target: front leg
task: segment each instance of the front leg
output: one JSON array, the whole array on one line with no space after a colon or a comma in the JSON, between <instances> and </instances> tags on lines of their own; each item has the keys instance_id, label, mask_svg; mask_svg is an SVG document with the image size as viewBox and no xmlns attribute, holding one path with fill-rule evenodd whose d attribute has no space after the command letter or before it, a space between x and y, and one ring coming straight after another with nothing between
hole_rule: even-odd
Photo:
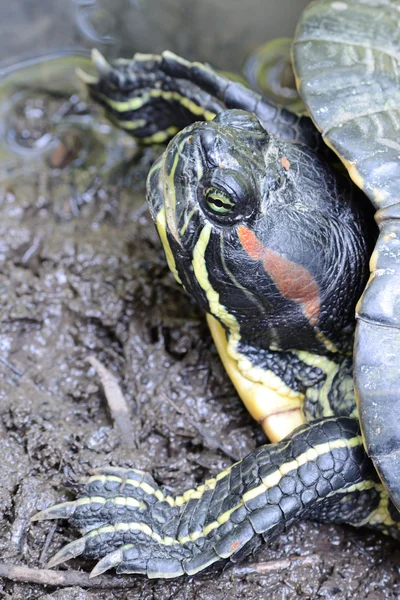
<instances>
[{"instance_id":1,"label":"front leg","mask_svg":"<svg viewBox=\"0 0 400 600\"><path fill-rule=\"evenodd\" d=\"M241 109L255 114L265 129L283 139L304 143L315 150L321 150L324 146L320 135L308 117L299 117L243 85L220 74L207 65L197 62L190 62L168 51L158 55L136 54L131 60L119 59L109 64L97 50L93 50L92 55L93 62L98 72L98 77L90 76L80 70L78 74L87 87L91 97L105 108L107 117L116 125L144 144L162 143L168 141L180 130L196 121L211 121L218 114L227 109Z\"/></svg>"},{"instance_id":2,"label":"front leg","mask_svg":"<svg viewBox=\"0 0 400 600\"><path fill-rule=\"evenodd\" d=\"M242 460L200 486L175 497L165 494L148 474L132 469L107 468L97 472L90 478L78 500L49 508L35 516L33 520L67 518L84 536L67 545L49 562L50 567L77 556L99 560L90 576L98 575L113 567L119 573L140 573L152 578L158 577L167 578L194 574L217 562L229 560L237 562L264 542L269 543L298 519L309 517L327 522L368 524L399 537L399 517L378 479L374 468L364 451L357 421L349 418L331 418L303 426L282 442L261 447Z\"/></svg>"}]
</instances>

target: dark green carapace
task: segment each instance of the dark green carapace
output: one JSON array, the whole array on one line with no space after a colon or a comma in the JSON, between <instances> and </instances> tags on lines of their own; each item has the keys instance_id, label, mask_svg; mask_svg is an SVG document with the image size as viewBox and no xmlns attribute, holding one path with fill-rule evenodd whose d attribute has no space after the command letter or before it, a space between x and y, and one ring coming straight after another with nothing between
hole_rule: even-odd
<instances>
[{"instance_id":1,"label":"dark green carapace","mask_svg":"<svg viewBox=\"0 0 400 600\"><path fill-rule=\"evenodd\" d=\"M353 3L319 0L305 10L293 44L294 68L299 92L312 117L297 115L200 63L191 63L168 52L109 63L96 51L92 55L99 77L81 74L92 97L104 107L110 120L145 144L170 142L150 171L147 184L149 206L173 276L204 310L223 364L250 413L261 424L271 442L203 484L174 497L163 492L150 475L134 469L106 468L97 471L88 481L78 500L45 509L33 519L67 518L83 535L64 548L50 562L51 566L80 555L98 560L92 576L113 568L118 572L168 578L194 573L228 559L235 563L264 543L269 542L301 518L371 527L400 539L400 432L397 416L400 406L399 234L400 160L399 5L393 0L359 0ZM336 151L354 182L335 165ZM379 238L373 219L373 210L378 209ZM358 322L353 363L353 346L357 315Z\"/></svg>"},{"instance_id":2,"label":"dark green carapace","mask_svg":"<svg viewBox=\"0 0 400 600\"><path fill-rule=\"evenodd\" d=\"M399 230L400 174L400 147L399 4L397 0L366 0L354 2L330 2L326 0L312 4L299 23L293 48L294 64L299 90L327 144L339 155L355 183L364 190L377 212L376 218L380 229L379 239L371 259L371 277L357 310L358 322L355 351L355 377L359 403L360 416L366 447L397 506L400 508L400 426L397 417L400 407L400 311Z\"/></svg>"}]
</instances>

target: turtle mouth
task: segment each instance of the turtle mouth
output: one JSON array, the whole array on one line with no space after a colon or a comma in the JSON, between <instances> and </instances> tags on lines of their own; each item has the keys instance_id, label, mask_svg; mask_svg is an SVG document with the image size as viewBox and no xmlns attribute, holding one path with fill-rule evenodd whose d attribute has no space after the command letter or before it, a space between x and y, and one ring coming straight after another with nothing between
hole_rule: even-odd
<instances>
[{"instance_id":1,"label":"turtle mouth","mask_svg":"<svg viewBox=\"0 0 400 600\"><path fill-rule=\"evenodd\" d=\"M156 224L161 238L167 237L167 232L174 238L175 242L182 246L182 241L178 229L178 224L180 217L181 210L177 213L176 193L177 193L175 186L168 175L167 162L167 152L165 151L159 159L154 164L149 173L147 181L147 199L151 216L153 220ZM163 229L162 233L159 228Z\"/></svg>"},{"instance_id":2,"label":"turtle mouth","mask_svg":"<svg viewBox=\"0 0 400 600\"><path fill-rule=\"evenodd\" d=\"M164 152L154 163L149 172L147 177L146 190L148 207L153 221L156 221L158 215L161 209L165 210L164 203L164 196L162 188L162 180L161 171L163 170L164 156Z\"/></svg>"},{"instance_id":3,"label":"turtle mouth","mask_svg":"<svg viewBox=\"0 0 400 600\"><path fill-rule=\"evenodd\" d=\"M197 148L193 141L192 127L188 127L171 140L167 148L151 169L147 181L147 198L151 215L154 221L160 220L160 213L163 213L167 233L179 247L190 246L193 241L192 236L198 232L199 224L196 216L199 210L198 203L198 182L202 174L202 163L201 148Z\"/></svg>"}]
</instances>

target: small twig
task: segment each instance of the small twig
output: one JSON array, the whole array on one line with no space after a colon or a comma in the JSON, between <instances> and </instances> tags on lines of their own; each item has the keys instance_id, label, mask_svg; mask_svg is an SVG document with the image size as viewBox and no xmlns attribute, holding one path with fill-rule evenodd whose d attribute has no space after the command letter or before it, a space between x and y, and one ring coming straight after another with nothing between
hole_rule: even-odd
<instances>
[{"instance_id":1,"label":"small twig","mask_svg":"<svg viewBox=\"0 0 400 600\"><path fill-rule=\"evenodd\" d=\"M45 556L46 557L47 556L47 552L52 540L57 527L57 523L53 523L48 533L40 555L39 562L41 564L45 564L46 562Z\"/></svg>"},{"instance_id":2,"label":"small twig","mask_svg":"<svg viewBox=\"0 0 400 600\"><path fill-rule=\"evenodd\" d=\"M67 587L78 586L85 588L102 588L106 589L125 588L134 588L137 584L137 578L128 577L124 576L120 577L102 576L90 579L88 573L73 570L65 571L57 571L46 569L35 569L23 566L14 565L9 563L0 563L0 578L29 583L37 583L42 585Z\"/></svg>"},{"instance_id":3,"label":"small twig","mask_svg":"<svg viewBox=\"0 0 400 600\"><path fill-rule=\"evenodd\" d=\"M35 254L40 247L40 244L42 240L42 236L38 235L36 236L35 236L30 246L25 252L21 260L22 263L27 263L31 257Z\"/></svg>"},{"instance_id":4,"label":"small twig","mask_svg":"<svg viewBox=\"0 0 400 600\"><path fill-rule=\"evenodd\" d=\"M161 392L160 395L164 401L165 400L168 403L175 409L177 413L182 415L185 416L185 411L184 411L177 406L164 392Z\"/></svg>"},{"instance_id":5,"label":"small twig","mask_svg":"<svg viewBox=\"0 0 400 600\"><path fill-rule=\"evenodd\" d=\"M135 587L138 582L138 576L132 577L126 575L120 576L100 576L90 579L89 574L82 572L73 570L63 571L57 571L46 569L35 569L23 566L20 566L9 563L0 563L0 578L3 578L15 581L29 583L37 583L43 585L57 587L66 587L79 586L83 588L114 589L130 589ZM310 567L314 566L322 560L320 556L316 555L301 557L292 556L284 559L233 567L227 573L236 577L252 574L265 574L271 572L278 572L289 568L304 567Z\"/></svg>"},{"instance_id":6,"label":"small twig","mask_svg":"<svg viewBox=\"0 0 400 600\"><path fill-rule=\"evenodd\" d=\"M2 356L0 356L0 362L6 366L19 377L21 377L23 374L24 373L15 367L15 366Z\"/></svg>"},{"instance_id":7,"label":"small twig","mask_svg":"<svg viewBox=\"0 0 400 600\"><path fill-rule=\"evenodd\" d=\"M120 387L116 379L112 373L94 357L90 356L87 360L93 366L100 378L112 418L121 433L122 442L128 447L136 447L135 437L129 414L129 409Z\"/></svg>"},{"instance_id":8,"label":"small twig","mask_svg":"<svg viewBox=\"0 0 400 600\"><path fill-rule=\"evenodd\" d=\"M252 574L265 574L271 572L277 572L291 568L300 567L312 567L321 562L322 560L319 555L309 555L303 557L291 556L285 559L274 560L266 562L255 563L233 567L231 572L236 576L240 576Z\"/></svg>"}]
</instances>

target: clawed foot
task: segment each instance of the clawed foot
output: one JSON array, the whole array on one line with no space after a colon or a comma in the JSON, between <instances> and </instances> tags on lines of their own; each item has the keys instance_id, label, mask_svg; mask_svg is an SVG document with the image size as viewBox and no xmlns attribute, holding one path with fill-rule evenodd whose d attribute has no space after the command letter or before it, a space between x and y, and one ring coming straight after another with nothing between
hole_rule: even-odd
<instances>
[{"instance_id":1,"label":"clawed foot","mask_svg":"<svg viewBox=\"0 0 400 600\"><path fill-rule=\"evenodd\" d=\"M179 509L174 498L164 495L149 474L133 469L105 468L94 472L87 482L80 497L76 501L68 502L53 506L40 512L33 517L32 521L63 518L68 519L71 525L81 531L83 537L65 546L49 561L48 566L53 567L72 558L83 556L87 558L100 559L91 573L91 578L115 567L117 573L142 573L152 577L174 577L185 574L181 562L194 554L180 544L175 537Z\"/></svg>"},{"instance_id":2,"label":"clawed foot","mask_svg":"<svg viewBox=\"0 0 400 600\"><path fill-rule=\"evenodd\" d=\"M229 468L214 479L209 480L197 488L175 497L165 495L149 474L135 469L107 468L96 470L88 480L81 495L76 501L59 504L44 510L32 517L31 521L65 518L83 534L81 538L65 546L48 562L48 567L53 567L72 558L80 556L99 560L89 576L97 576L112 568L118 573L130 573L143 574L150 578L174 578L185 574L193 575L215 563L228 558L234 561L252 551L260 542L253 526L248 519L248 511L240 500L243 483L234 474L236 470L240 475L240 465L232 469ZM229 488L232 494L227 497Z\"/></svg>"},{"instance_id":3,"label":"clawed foot","mask_svg":"<svg viewBox=\"0 0 400 600\"><path fill-rule=\"evenodd\" d=\"M169 578L195 574L213 564L227 559L237 562L256 549L263 542L269 543L298 519L308 517L324 521L352 523L359 526L362 522L380 526L390 522L389 532L398 535L397 523L389 509L382 515L376 506L388 506L388 497L378 482L374 468L364 451L357 420L345 417L316 420L310 425L300 427L292 435L281 442L260 447L243 459L197 487L175 497L165 494L149 474L135 469L107 468L96 470L88 480L78 500L50 507L34 516L33 521L64 518L82 533L82 537L64 547L49 561L49 568L77 556L99 560L91 573L92 578L114 567L117 573L138 573L153 578Z\"/></svg>"}]
</instances>

